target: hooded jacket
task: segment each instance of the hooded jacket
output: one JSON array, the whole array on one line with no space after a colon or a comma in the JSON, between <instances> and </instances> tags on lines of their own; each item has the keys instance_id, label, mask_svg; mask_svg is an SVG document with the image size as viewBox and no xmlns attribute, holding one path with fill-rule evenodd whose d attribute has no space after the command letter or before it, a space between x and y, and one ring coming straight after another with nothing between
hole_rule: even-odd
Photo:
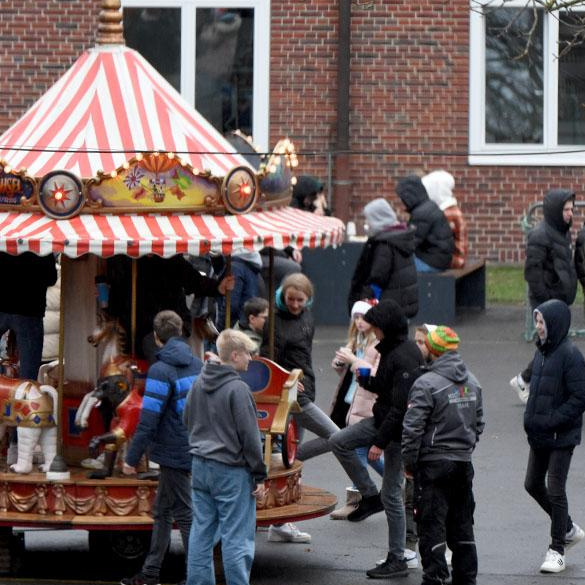
<instances>
[{"instance_id":1,"label":"hooded jacket","mask_svg":"<svg viewBox=\"0 0 585 585\"><path fill-rule=\"evenodd\" d=\"M127 464L135 467L144 453L148 451L150 459L163 466L189 471L192 467L187 433L182 419L186 396L201 370L202 362L192 354L190 347L182 338L174 337L167 341L157 354L157 361L148 370L139 423L128 450L126 458Z\"/></svg>"},{"instance_id":2,"label":"hooded jacket","mask_svg":"<svg viewBox=\"0 0 585 585\"><path fill-rule=\"evenodd\" d=\"M276 301L274 347L274 361L289 371L295 368L301 369L304 375L302 382L305 390L298 395L298 401L301 407L306 404L315 400L315 376L312 363L312 346L314 334L314 320L309 308L313 299L309 300L304 310L298 315L294 315L288 311L282 293L282 287L276 291ZM269 333L267 320L264 328L263 343L259 354L264 357L269 357Z\"/></svg>"},{"instance_id":3,"label":"hooded jacket","mask_svg":"<svg viewBox=\"0 0 585 585\"><path fill-rule=\"evenodd\" d=\"M418 293L417 274L414 261L415 241L415 230L399 222L389 204L384 199L371 201L364 210L370 232L374 233L367 241L358 260L351 283L348 301L348 312L356 301L366 298L378 298L371 285L381 289L379 300L392 299L402 306L407 317L412 317L418 313ZM386 205L389 211L382 206L373 207L381 200Z\"/></svg>"},{"instance_id":4,"label":"hooded jacket","mask_svg":"<svg viewBox=\"0 0 585 585\"><path fill-rule=\"evenodd\" d=\"M582 416L585 409L585 362L581 353L567 337L571 320L570 310L565 302L557 300L550 300L538 306L535 310L541 313L546 327L546 337L544 341L538 340L533 365L529 396L524 415L524 425L529 444L536 448L565 448L577 445L581 440Z\"/></svg>"},{"instance_id":5,"label":"hooded jacket","mask_svg":"<svg viewBox=\"0 0 585 585\"><path fill-rule=\"evenodd\" d=\"M409 224L415 227L415 255L430 266L442 271L449 268L454 250L454 241L453 234L445 216L436 204L430 200L421 179L415 175L410 175L398 183L396 191L410 215Z\"/></svg>"},{"instance_id":6,"label":"hooded jacket","mask_svg":"<svg viewBox=\"0 0 585 585\"><path fill-rule=\"evenodd\" d=\"M378 432L373 443L382 450L392 441L401 442L403 418L407 407L408 393L423 363L422 355L416 344L408 338L408 324L402 308L393 300L386 300L381 302L366 313L364 320L383 331L384 337L375 348L381 356L376 374L364 388L378 396L373 407L374 422Z\"/></svg>"},{"instance_id":7,"label":"hooded jacket","mask_svg":"<svg viewBox=\"0 0 585 585\"><path fill-rule=\"evenodd\" d=\"M422 177L422 182L430 199L436 203L444 214L448 222L454 237L454 244L455 248L451 262L451 268L464 268L468 247L467 226L464 217L456 199L453 195L453 191L455 184L454 179L452 174L443 170L436 170Z\"/></svg>"},{"instance_id":8,"label":"hooded jacket","mask_svg":"<svg viewBox=\"0 0 585 585\"><path fill-rule=\"evenodd\" d=\"M220 462L230 466L248 468L255 483L262 483L267 476L263 458L255 404L248 386L232 366L209 360L204 366L199 377L188 394L184 412L184 421L189 434L190 451L192 455Z\"/></svg>"},{"instance_id":9,"label":"hooded jacket","mask_svg":"<svg viewBox=\"0 0 585 585\"><path fill-rule=\"evenodd\" d=\"M547 192L543 204L543 211L544 219L529 233L527 241L524 277L528 284L531 306L533 307L550 299L559 299L570 305L574 302L577 286L577 277L572 257L570 227L563 219L563 208L566 202L575 198L574 192L562 189L554 189Z\"/></svg>"},{"instance_id":10,"label":"hooded jacket","mask_svg":"<svg viewBox=\"0 0 585 585\"><path fill-rule=\"evenodd\" d=\"M402 451L405 469L414 469L419 461L441 460L470 461L476 443L484 428L482 398L481 388L476 378L469 371L457 352L449 351L437 358L430 366L430 370L415 381L411 390L403 426Z\"/></svg>"}]
</instances>

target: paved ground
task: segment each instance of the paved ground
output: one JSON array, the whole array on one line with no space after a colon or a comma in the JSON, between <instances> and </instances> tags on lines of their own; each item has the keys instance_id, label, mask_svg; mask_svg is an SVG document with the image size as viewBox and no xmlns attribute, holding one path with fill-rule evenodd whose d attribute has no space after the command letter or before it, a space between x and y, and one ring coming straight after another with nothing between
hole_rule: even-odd
<instances>
[{"instance_id":1,"label":"paved ground","mask_svg":"<svg viewBox=\"0 0 585 585\"><path fill-rule=\"evenodd\" d=\"M453 324L462 338L461 353L483 385L487 426L475 456L476 532L480 564L479 585L531 585L552 582L566 584L585 583L585 543L572 550L567 557L568 569L561 575L544 577L537 572L548 544L548 520L522 488L528 449L522 427L523 408L508 385L508 380L524 366L533 352L533 346L522 340L523 312L518 307L490 307L484 314L465 314ZM377 515L357 524L331 520L327 517L306 522L299 526L313 534L311 545L267 543L265 532L258 532L257 553L251 581L253 585L352 585L368 582L364 571L385 555L386 533L384 515ZM37 584L43 578L55 578L60 582L75 579L93 583L115 580L118 574L103 560L93 558L88 554L84 534L60 538L45 533L28 536L24 575ZM314 357L317 373L317 393L319 406L327 408L337 379L328 366L334 349L344 342L344 328L318 328ZM303 478L307 484L325 487L342 499L348 480L332 456L326 455L305 464ZM576 521L585 524L585 447L575 451L568 489L571 512ZM173 554L166 572L166 580L170 583L176 579L180 556ZM420 584L420 571L412 571L408 578L398 580L405 585ZM574 310L575 321L581 326L583 314L581 307ZM585 340L577 339L577 344L585 352ZM7 580L0 583L13 583L21 581Z\"/></svg>"}]
</instances>

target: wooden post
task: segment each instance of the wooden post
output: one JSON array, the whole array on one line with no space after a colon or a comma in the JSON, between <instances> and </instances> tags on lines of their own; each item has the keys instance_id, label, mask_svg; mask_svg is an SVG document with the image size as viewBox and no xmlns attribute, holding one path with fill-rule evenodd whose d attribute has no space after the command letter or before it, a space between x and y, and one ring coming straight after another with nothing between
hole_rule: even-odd
<instances>
[{"instance_id":1,"label":"wooden post","mask_svg":"<svg viewBox=\"0 0 585 585\"><path fill-rule=\"evenodd\" d=\"M137 264L137 260L133 258L132 260L131 279L131 335L131 355L134 359L136 355L136 331L137 309L137 275L138 269Z\"/></svg>"},{"instance_id":2,"label":"wooden post","mask_svg":"<svg viewBox=\"0 0 585 585\"><path fill-rule=\"evenodd\" d=\"M274 278L275 280L274 271L274 249L270 247L269 252L269 290L268 294L269 300L269 359L274 360L275 348L275 285Z\"/></svg>"},{"instance_id":3,"label":"wooden post","mask_svg":"<svg viewBox=\"0 0 585 585\"><path fill-rule=\"evenodd\" d=\"M226 329L231 327L231 291L226 290L225 297L225 327ZM225 275L226 277L231 275L231 263L232 259L231 256L226 256L226 271Z\"/></svg>"}]
</instances>

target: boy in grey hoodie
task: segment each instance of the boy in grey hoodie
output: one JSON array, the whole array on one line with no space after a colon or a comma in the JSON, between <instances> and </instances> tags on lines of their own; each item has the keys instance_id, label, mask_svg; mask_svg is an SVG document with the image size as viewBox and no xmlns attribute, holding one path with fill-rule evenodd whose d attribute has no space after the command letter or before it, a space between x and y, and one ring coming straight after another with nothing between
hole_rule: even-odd
<instances>
[{"instance_id":1,"label":"boy in grey hoodie","mask_svg":"<svg viewBox=\"0 0 585 585\"><path fill-rule=\"evenodd\" d=\"M247 370L254 344L244 333L227 328L219 336L216 343L220 362L208 361L204 366L200 376L189 393L184 411L184 421L189 434L190 452L192 456L192 487L193 521L189 543L187 585L214 584L215 580L213 570L212 553L218 535L222 542L222 553L226 582L231 585L248 585L254 555L256 516L256 499L263 496L266 474L257 422L255 405L248 386L240 377L239 372Z\"/></svg>"}]
</instances>

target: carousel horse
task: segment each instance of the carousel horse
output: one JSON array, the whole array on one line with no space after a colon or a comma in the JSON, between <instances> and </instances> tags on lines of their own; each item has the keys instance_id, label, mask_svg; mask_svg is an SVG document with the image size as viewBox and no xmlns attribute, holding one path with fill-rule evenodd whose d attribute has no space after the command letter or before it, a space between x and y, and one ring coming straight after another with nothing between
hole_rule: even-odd
<instances>
[{"instance_id":1,"label":"carousel horse","mask_svg":"<svg viewBox=\"0 0 585 585\"><path fill-rule=\"evenodd\" d=\"M126 332L117 319L109 317L101 312L98 326L87 339L94 347L103 346L102 362L100 367L99 378L103 378L107 375L106 371L114 369L127 377L128 383L132 383L134 370L130 356L125 353ZM76 413L75 422L76 426L83 429L88 427L88 419L93 408L100 403L95 394L95 390L85 395ZM105 428L109 427L113 413L105 402L101 410Z\"/></svg>"},{"instance_id":2,"label":"carousel horse","mask_svg":"<svg viewBox=\"0 0 585 585\"><path fill-rule=\"evenodd\" d=\"M26 474L32 472L33 454L34 448L39 444L44 456L44 464L39 467L43 472L48 470L56 454L57 436L57 407L58 403L57 392L52 386L42 384L29 380L10 378L0 375L0 433L3 435L8 427L16 427L18 440L17 453L17 462L9 467L16 473Z\"/></svg>"}]
</instances>

